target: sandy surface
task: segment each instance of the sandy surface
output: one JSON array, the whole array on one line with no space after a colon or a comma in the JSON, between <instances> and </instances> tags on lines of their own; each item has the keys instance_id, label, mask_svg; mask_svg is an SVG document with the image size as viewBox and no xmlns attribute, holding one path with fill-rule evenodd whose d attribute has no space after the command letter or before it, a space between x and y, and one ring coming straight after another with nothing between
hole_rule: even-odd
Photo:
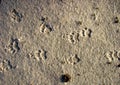
<instances>
[{"instance_id":1,"label":"sandy surface","mask_svg":"<svg viewBox=\"0 0 120 85\"><path fill-rule=\"evenodd\" d=\"M120 85L120 20L120 0L0 0L0 85Z\"/></svg>"}]
</instances>

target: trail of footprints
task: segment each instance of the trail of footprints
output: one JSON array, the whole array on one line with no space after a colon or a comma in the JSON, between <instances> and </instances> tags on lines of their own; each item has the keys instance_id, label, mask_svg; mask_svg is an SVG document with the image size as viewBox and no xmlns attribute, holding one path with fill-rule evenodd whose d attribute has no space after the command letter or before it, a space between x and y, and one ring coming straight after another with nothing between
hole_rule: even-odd
<instances>
[{"instance_id":1,"label":"trail of footprints","mask_svg":"<svg viewBox=\"0 0 120 85\"><path fill-rule=\"evenodd\" d=\"M80 30L80 32L75 32L75 31L70 33L70 35L69 33L67 37L69 42L73 44L75 44L80 41L80 37L87 38L91 38L92 32L92 30L87 28L83 28L85 29Z\"/></svg>"},{"instance_id":2,"label":"trail of footprints","mask_svg":"<svg viewBox=\"0 0 120 85\"><path fill-rule=\"evenodd\" d=\"M20 49L19 44L20 44L18 39L16 38L11 38L5 48L5 52L9 53L13 55L17 53L17 51L18 53ZM35 51L28 54L29 58L33 58L37 60L38 61L42 60L43 61L47 59L47 51L41 48L41 49Z\"/></svg>"},{"instance_id":3,"label":"trail of footprints","mask_svg":"<svg viewBox=\"0 0 120 85\"><path fill-rule=\"evenodd\" d=\"M84 27L86 28L84 28L79 31L73 31L69 34L67 34L67 38L70 43L75 44L79 42L81 38L91 38L92 36L92 29L88 28ZM28 52L28 56L31 60L32 58L39 62L40 61L45 61L47 58L47 51L43 49L39 49L39 50L29 53ZM12 54L13 54L17 53L20 49L19 44L19 40L17 39L11 38L11 39L5 49L7 51ZM42 22L37 30L37 32L39 31L41 33L49 33L53 31L53 28L47 21L44 17L42 17L41 22ZM120 61L120 52L113 50L115 51L110 51L105 53L105 56L108 60L108 62L106 62L110 64L116 60ZM15 9L13 9L10 13L10 19L15 22L21 22L23 17L23 15ZM9 69L16 68L9 62L11 61L5 60L2 62L0 62L0 72L2 72ZM67 61L66 61L68 64L75 65L81 61L80 57L76 54L72 56L67 58ZM117 17L114 18L114 23L118 23L119 21ZM95 14L91 15L91 17L94 21L96 17L95 18ZM80 22L75 22L79 25L82 23ZM120 64L116 65L119 67L120 67Z\"/></svg>"},{"instance_id":4,"label":"trail of footprints","mask_svg":"<svg viewBox=\"0 0 120 85\"><path fill-rule=\"evenodd\" d=\"M20 49L19 44L19 40L16 38L11 38L8 44L5 49L5 51L9 52L9 53L13 54L17 53ZM45 61L47 58L47 51L43 49L39 49L39 50L32 52L28 54L29 58L33 58L37 60L38 61ZM120 51L112 50L114 51L109 51L105 53L105 56L107 59L108 60L107 63L110 64L113 62L120 61ZM74 65L78 63L79 61L80 63L80 59L78 55L76 53L75 55L68 58L67 61L68 63ZM75 43L79 41L79 34L77 33L71 33L70 37L69 38L69 39L71 43ZM4 69L3 68L0 64L0 69ZM13 66L8 65L11 67Z\"/></svg>"}]
</instances>

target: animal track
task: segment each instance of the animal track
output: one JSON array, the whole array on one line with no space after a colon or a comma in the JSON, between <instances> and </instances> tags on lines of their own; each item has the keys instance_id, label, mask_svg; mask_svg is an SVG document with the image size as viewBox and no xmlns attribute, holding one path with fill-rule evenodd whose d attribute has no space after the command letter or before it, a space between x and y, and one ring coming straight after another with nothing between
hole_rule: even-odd
<instances>
[{"instance_id":1,"label":"animal track","mask_svg":"<svg viewBox=\"0 0 120 85\"><path fill-rule=\"evenodd\" d=\"M73 32L72 33L71 32L69 36L68 34L68 40L69 42L74 44L78 42L79 42L79 33Z\"/></svg>"},{"instance_id":2,"label":"animal track","mask_svg":"<svg viewBox=\"0 0 120 85\"><path fill-rule=\"evenodd\" d=\"M84 28L81 32L81 36L84 37L89 37L90 39L92 32L92 30L87 28Z\"/></svg>"},{"instance_id":3,"label":"animal track","mask_svg":"<svg viewBox=\"0 0 120 85\"><path fill-rule=\"evenodd\" d=\"M13 66L9 60L5 60L1 62L0 63L0 72L2 72L12 69L13 69L17 66Z\"/></svg>"},{"instance_id":4,"label":"animal track","mask_svg":"<svg viewBox=\"0 0 120 85\"><path fill-rule=\"evenodd\" d=\"M90 38L92 35L92 30L87 28L84 29L79 32L76 32L74 31L69 34L67 34L68 41L73 44L75 44L80 41L80 35L82 37L86 37ZM65 37L64 35L63 38Z\"/></svg>"},{"instance_id":5,"label":"animal track","mask_svg":"<svg viewBox=\"0 0 120 85\"><path fill-rule=\"evenodd\" d=\"M43 49L36 51L34 54L35 58L39 61L40 59L44 60L47 59L47 55L45 54L48 53L44 50Z\"/></svg>"},{"instance_id":6,"label":"animal track","mask_svg":"<svg viewBox=\"0 0 120 85\"><path fill-rule=\"evenodd\" d=\"M118 51L114 50L115 51L109 51L105 53L105 56L108 60L108 62L106 63L110 64L116 60L116 59L119 60L119 55Z\"/></svg>"},{"instance_id":7,"label":"animal track","mask_svg":"<svg viewBox=\"0 0 120 85\"><path fill-rule=\"evenodd\" d=\"M36 59L38 61L42 60L43 61L47 59L47 51L43 50L45 49L41 49L39 50L38 50L33 53L28 54L28 55L31 59L32 57Z\"/></svg>"},{"instance_id":8,"label":"animal track","mask_svg":"<svg viewBox=\"0 0 120 85\"><path fill-rule=\"evenodd\" d=\"M5 50L8 51L13 54L18 52L20 49L19 44L18 46L19 42L18 39L15 39L11 38L11 40L9 42L8 46L6 46Z\"/></svg>"},{"instance_id":9,"label":"animal track","mask_svg":"<svg viewBox=\"0 0 120 85\"><path fill-rule=\"evenodd\" d=\"M113 60L112 52L110 51L108 52L106 52L105 56L108 60L107 64L108 62L110 64Z\"/></svg>"},{"instance_id":10,"label":"animal track","mask_svg":"<svg viewBox=\"0 0 120 85\"><path fill-rule=\"evenodd\" d=\"M76 53L74 56L69 57L67 61L69 61L67 62L73 65L78 63L79 61L80 63L80 59Z\"/></svg>"},{"instance_id":11,"label":"animal track","mask_svg":"<svg viewBox=\"0 0 120 85\"><path fill-rule=\"evenodd\" d=\"M48 33L52 31L53 30L51 26L49 24L43 23L40 25L40 32L43 33Z\"/></svg>"},{"instance_id":12,"label":"animal track","mask_svg":"<svg viewBox=\"0 0 120 85\"><path fill-rule=\"evenodd\" d=\"M10 14L11 18L11 20L17 22L21 22L23 17L23 15L17 11L18 10L13 9Z\"/></svg>"},{"instance_id":13,"label":"animal track","mask_svg":"<svg viewBox=\"0 0 120 85\"><path fill-rule=\"evenodd\" d=\"M39 28L40 32L43 33L51 33L49 32L53 31L53 27L49 24L47 22L45 18L43 16L41 20L42 22L42 23Z\"/></svg>"}]
</instances>

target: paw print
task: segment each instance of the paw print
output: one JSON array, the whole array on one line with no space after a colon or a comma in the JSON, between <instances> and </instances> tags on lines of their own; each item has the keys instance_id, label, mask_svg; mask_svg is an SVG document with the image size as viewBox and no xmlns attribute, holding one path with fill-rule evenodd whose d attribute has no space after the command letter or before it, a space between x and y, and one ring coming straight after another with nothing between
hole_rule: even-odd
<instances>
[{"instance_id":1,"label":"paw print","mask_svg":"<svg viewBox=\"0 0 120 85\"><path fill-rule=\"evenodd\" d=\"M47 59L47 51L43 50L45 49L41 49L36 51L32 53L30 53L28 54L29 58L33 58L37 60L37 61L41 61L42 60L43 61Z\"/></svg>"},{"instance_id":2,"label":"paw print","mask_svg":"<svg viewBox=\"0 0 120 85\"><path fill-rule=\"evenodd\" d=\"M81 30L81 35L82 37L86 37L90 38L92 33L92 30L87 28L83 28L85 29Z\"/></svg>"},{"instance_id":3,"label":"paw print","mask_svg":"<svg viewBox=\"0 0 120 85\"><path fill-rule=\"evenodd\" d=\"M79 33L73 32L69 34L68 37L68 41L73 44L77 43L78 41L79 43Z\"/></svg>"},{"instance_id":4,"label":"paw print","mask_svg":"<svg viewBox=\"0 0 120 85\"><path fill-rule=\"evenodd\" d=\"M15 9L13 9L10 13L10 17L12 21L17 22L21 22L23 17L24 16Z\"/></svg>"},{"instance_id":5,"label":"paw print","mask_svg":"<svg viewBox=\"0 0 120 85\"><path fill-rule=\"evenodd\" d=\"M53 31L53 27L48 23L46 18L42 17L41 20L42 23L41 24L39 28L40 32L43 33L51 33L49 32Z\"/></svg>"},{"instance_id":6,"label":"paw print","mask_svg":"<svg viewBox=\"0 0 120 85\"><path fill-rule=\"evenodd\" d=\"M52 27L48 24L44 22L44 23L41 24L39 30L40 28L40 32L43 33L48 33L52 31L53 30Z\"/></svg>"},{"instance_id":7,"label":"paw print","mask_svg":"<svg viewBox=\"0 0 120 85\"><path fill-rule=\"evenodd\" d=\"M110 64L111 64L114 59L113 55L112 57L113 53L112 51L108 51L109 52L106 52L105 56L108 60L107 63Z\"/></svg>"},{"instance_id":8,"label":"paw print","mask_svg":"<svg viewBox=\"0 0 120 85\"><path fill-rule=\"evenodd\" d=\"M107 63L110 64L115 61L115 63L118 59L119 61L119 52L115 50L113 51L109 51L105 53L105 57L108 59Z\"/></svg>"},{"instance_id":9,"label":"paw print","mask_svg":"<svg viewBox=\"0 0 120 85\"><path fill-rule=\"evenodd\" d=\"M9 60L2 60L4 61L0 62L0 72L2 72L12 69L16 68L16 66L13 66Z\"/></svg>"},{"instance_id":10,"label":"paw print","mask_svg":"<svg viewBox=\"0 0 120 85\"><path fill-rule=\"evenodd\" d=\"M73 65L78 64L76 63L80 62L80 59L76 53L74 56L69 57L67 61L69 61L67 62Z\"/></svg>"},{"instance_id":11,"label":"paw print","mask_svg":"<svg viewBox=\"0 0 120 85\"><path fill-rule=\"evenodd\" d=\"M15 39L11 38L11 40L9 42L8 46L6 46L5 50L11 53L11 54L15 54L16 53L20 50L19 43L18 39Z\"/></svg>"},{"instance_id":12,"label":"paw print","mask_svg":"<svg viewBox=\"0 0 120 85\"><path fill-rule=\"evenodd\" d=\"M45 50L41 49L42 50L39 50L35 52L34 51L34 56L37 61L48 59L47 58L46 52L47 53Z\"/></svg>"}]
</instances>

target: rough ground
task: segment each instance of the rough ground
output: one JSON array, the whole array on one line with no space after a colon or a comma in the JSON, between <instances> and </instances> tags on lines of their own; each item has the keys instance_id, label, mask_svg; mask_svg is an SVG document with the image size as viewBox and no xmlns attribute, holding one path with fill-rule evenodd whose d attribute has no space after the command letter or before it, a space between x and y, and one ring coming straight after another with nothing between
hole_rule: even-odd
<instances>
[{"instance_id":1,"label":"rough ground","mask_svg":"<svg viewBox=\"0 0 120 85\"><path fill-rule=\"evenodd\" d=\"M120 20L120 0L0 0L0 85L120 85ZM69 76L64 78L65 77L61 75Z\"/></svg>"}]
</instances>

